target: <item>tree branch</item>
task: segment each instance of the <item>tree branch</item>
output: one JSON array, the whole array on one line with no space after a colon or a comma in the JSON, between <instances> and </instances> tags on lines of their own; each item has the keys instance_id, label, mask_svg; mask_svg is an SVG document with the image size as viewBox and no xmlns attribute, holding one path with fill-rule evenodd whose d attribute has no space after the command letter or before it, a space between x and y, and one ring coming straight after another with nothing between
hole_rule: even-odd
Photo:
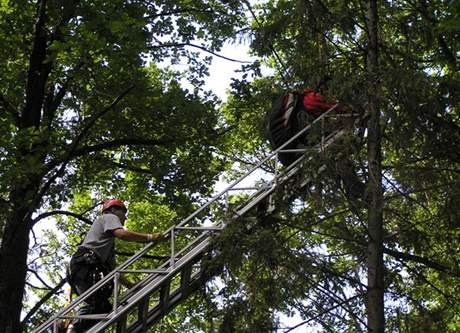
<instances>
[{"instance_id":1,"label":"tree branch","mask_svg":"<svg viewBox=\"0 0 460 333\"><path fill-rule=\"evenodd\" d=\"M44 287L40 287L36 286L31 283L26 281L26 285L30 287L31 289L38 290L50 290L50 288Z\"/></svg>"},{"instance_id":2,"label":"tree branch","mask_svg":"<svg viewBox=\"0 0 460 333\"><path fill-rule=\"evenodd\" d=\"M217 10L214 8L203 8L183 7L185 8L180 8L167 11L160 12L156 14L148 15L150 16L145 16L145 18L152 19L165 16L172 16L180 14L189 14L193 13L206 14L216 14L216 13L220 16L230 16L228 12L229 11L221 10ZM149 1L142 1L149 6L155 7L157 4L153 3Z\"/></svg>"},{"instance_id":3,"label":"tree branch","mask_svg":"<svg viewBox=\"0 0 460 333\"><path fill-rule=\"evenodd\" d=\"M62 28L64 28L70 21L75 15L77 4L81 1L79 0L73 0L71 1L66 1L62 2L63 6L63 14L61 19L58 25L54 27L53 32L50 37L50 42L58 41L62 41L63 37Z\"/></svg>"},{"instance_id":4,"label":"tree branch","mask_svg":"<svg viewBox=\"0 0 460 333\"><path fill-rule=\"evenodd\" d=\"M159 13L146 16L143 18L150 19L154 19L160 17L175 15L180 14L198 13L203 14L211 14L216 12L214 10L210 10L194 8L185 8L183 9L179 9L168 11L159 12ZM227 15L228 15L228 13L224 13ZM221 13L224 14L222 11Z\"/></svg>"},{"instance_id":5,"label":"tree branch","mask_svg":"<svg viewBox=\"0 0 460 333\"><path fill-rule=\"evenodd\" d=\"M98 152L104 150L116 148L129 145L131 146L136 145L140 146L144 145L149 146L155 146L164 145L168 143L173 142L173 140L158 140L138 138L120 138L122 139L117 139L110 141L97 144L91 146L87 146L76 149L72 155L73 158L77 157L93 152Z\"/></svg>"},{"instance_id":6,"label":"tree branch","mask_svg":"<svg viewBox=\"0 0 460 333\"><path fill-rule=\"evenodd\" d=\"M61 103L64 97L68 90L70 83L73 79L75 73L83 67L84 63L85 62L81 61L75 66L75 68L71 70L65 82L61 85L56 94L54 94L54 87L51 87L45 99L44 114L46 123L50 127L57 109Z\"/></svg>"},{"instance_id":7,"label":"tree branch","mask_svg":"<svg viewBox=\"0 0 460 333\"><path fill-rule=\"evenodd\" d=\"M411 261L425 265L427 267L455 276L459 277L460 273L458 269L456 270L452 268L438 263L420 256L414 255L408 253L404 253L384 247L383 252L393 257L398 259Z\"/></svg>"},{"instance_id":8,"label":"tree branch","mask_svg":"<svg viewBox=\"0 0 460 333\"><path fill-rule=\"evenodd\" d=\"M63 278L58 284L47 293L44 297L39 300L27 314L23 319L21 323L24 326L39 309L42 305L58 292L63 286L66 282L66 278Z\"/></svg>"},{"instance_id":9,"label":"tree branch","mask_svg":"<svg viewBox=\"0 0 460 333\"><path fill-rule=\"evenodd\" d=\"M435 172L450 172L460 174L460 167L459 169L455 168L445 168L435 167L415 166L409 166L405 165L404 168L406 169L410 169L422 171ZM387 164L386 167L387 170L393 170L399 167L395 164Z\"/></svg>"},{"instance_id":10,"label":"tree branch","mask_svg":"<svg viewBox=\"0 0 460 333\"><path fill-rule=\"evenodd\" d=\"M283 332L286 333L290 332L302 326L318 319L335 309L342 306L351 301L362 296L363 295L360 294L353 296L346 299L339 303L337 303L333 306L317 314L317 315L310 318L294 326L288 328Z\"/></svg>"},{"instance_id":11,"label":"tree branch","mask_svg":"<svg viewBox=\"0 0 460 333\"><path fill-rule=\"evenodd\" d=\"M92 225L92 221L84 217L80 214L68 211L60 210L54 210L56 211L52 211L41 214L32 220L31 225L33 226L38 222L41 220L51 216L58 215L64 215L73 217L89 225Z\"/></svg>"},{"instance_id":12,"label":"tree branch","mask_svg":"<svg viewBox=\"0 0 460 333\"><path fill-rule=\"evenodd\" d=\"M438 43L441 49L442 53L449 64L456 70L457 64L457 59L454 53L450 49L447 44L444 37L441 33L437 34ZM425 0L420 1L420 6L409 1L413 8L419 12L425 20L429 22L433 28L437 30L438 26L438 22L435 17L428 12L428 5Z\"/></svg>"},{"instance_id":13,"label":"tree branch","mask_svg":"<svg viewBox=\"0 0 460 333\"><path fill-rule=\"evenodd\" d=\"M46 23L46 10L47 0L41 0L38 4L37 20L35 24L34 38L33 43L32 50L30 54L29 67L27 76L25 105L22 113L20 126L23 128L33 127L39 127L41 116L41 109L43 104L43 100L46 82L51 71L53 62L51 61L46 61L47 53L47 33L45 25Z\"/></svg>"},{"instance_id":14,"label":"tree branch","mask_svg":"<svg viewBox=\"0 0 460 333\"><path fill-rule=\"evenodd\" d=\"M430 213L430 210L422 203L416 200L409 195L411 193L406 193L401 190L383 173L382 174L383 178L390 184L393 189L401 195L408 199L408 200L413 202L418 205L422 208L427 212Z\"/></svg>"},{"instance_id":15,"label":"tree branch","mask_svg":"<svg viewBox=\"0 0 460 333\"><path fill-rule=\"evenodd\" d=\"M51 289L53 288L47 284L39 275L36 271L31 269L26 269L30 272L35 275L35 276L46 288Z\"/></svg>"},{"instance_id":16,"label":"tree branch","mask_svg":"<svg viewBox=\"0 0 460 333\"><path fill-rule=\"evenodd\" d=\"M74 155L80 142L91 128L96 122L100 118L109 111L113 109L134 87L134 84L124 91L117 97L114 100L111 104L99 112L93 115L88 121L86 125L83 129L78 136L76 136L70 145L68 152L62 160L62 163L60 167L48 180L42 187L37 195L34 200L34 204L30 206L33 207L37 206L41 199L45 194L48 190L51 185L64 171L70 161L75 157Z\"/></svg>"},{"instance_id":17,"label":"tree branch","mask_svg":"<svg viewBox=\"0 0 460 333\"><path fill-rule=\"evenodd\" d=\"M249 61L246 61L234 59L221 55L209 50L202 46L190 43L160 43L159 45L155 45L151 46L152 49L166 47L176 48L189 47L194 47L211 54L219 58L234 62L250 64L253 62Z\"/></svg>"},{"instance_id":18,"label":"tree branch","mask_svg":"<svg viewBox=\"0 0 460 333\"><path fill-rule=\"evenodd\" d=\"M404 265L406 268L419 278L423 279L426 284L427 284L437 292L445 298L448 303L448 304L453 305L451 298L454 298L455 302L457 302L457 298L453 296L451 296L447 294L442 290L438 287L433 284L424 274L418 271L414 268L407 265Z\"/></svg>"},{"instance_id":19,"label":"tree branch","mask_svg":"<svg viewBox=\"0 0 460 333\"><path fill-rule=\"evenodd\" d=\"M95 156L95 160L96 159L104 163L109 163L114 166L118 168L123 170L127 170L139 173L144 174L152 175L153 174L151 170L146 168L137 167L127 164L129 163L124 163L116 162L108 158L106 158L102 156Z\"/></svg>"},{"instance_id":20,"label":"tree branch","mask_svg":"<svg viewBox=\"0 0 460 333\"><path fill-rule=\"evenodd\" d=\"M18 126L20 122L20 114L14 106L10 103L6 99L3 94L0 94L0 102L4 107L5 110L11 114L16 125Z\"/></svg>"},{"instance_id":21,"label":"tree branch","mask_svg":"<svg viewBox=\"0 0 460 333\"><path fill-rule=\"evenodd\" d=\"M55 112L60 104L67 91L68 86L70 82L73 78L73 73L80 69L83 65L83 61L80 61L71 72L67 79L62 85L54 97L54 86L48 94L45 99L45 105L44 112L47 120L49 126L54 117ZM63 33L63 29L70 21L74 17L77 7L79 0L74 0L72 1L65 1L63 9L63 15L58 25L54 27L53 32L49 38L49 42L52 43L56 41L63 41L64 38Z\"/></svg>"}]
</instances>

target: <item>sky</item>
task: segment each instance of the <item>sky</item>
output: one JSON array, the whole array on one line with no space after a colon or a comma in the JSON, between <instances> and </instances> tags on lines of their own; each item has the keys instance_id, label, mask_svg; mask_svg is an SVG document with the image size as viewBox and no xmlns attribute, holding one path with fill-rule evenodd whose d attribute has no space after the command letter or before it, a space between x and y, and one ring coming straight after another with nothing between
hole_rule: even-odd
<instances>
[{"instance_id":1,"label":"sky","mask_svg":"<svg viewBox=\"0 0 460 333\"><path fill-rule=\"evenodd\" d=\"M206 81L205 88L213 91L221 100L226 101L226 92L230 87L231 79L241 77L242 73L235 72L240 69L242 64L238 62L234 62L221 58L213 56L213 60L209 70L210 75ZM255 58L249 55L249 46L242 44L230 44L226 43L222 49L218 54L222 55L228 58L243 61L253 61Z\"/></svg>"}]
</instances>

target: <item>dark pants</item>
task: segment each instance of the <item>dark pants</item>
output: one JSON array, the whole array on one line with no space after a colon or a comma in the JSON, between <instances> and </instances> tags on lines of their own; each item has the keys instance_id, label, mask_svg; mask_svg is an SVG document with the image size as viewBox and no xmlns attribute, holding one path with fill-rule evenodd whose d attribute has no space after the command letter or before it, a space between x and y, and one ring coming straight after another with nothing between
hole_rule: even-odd
<instances>
[{"instance_id":1,"label":"dark pants","mask_svg":"<svg viewBox=\"0 0 460 333\"><path fill-rule=\"evenodd\" d=\"M273 149L277 149L286 142L314 121L316 118L305 110L298 110L295 115L291 116L290 120L286 126L285 121L281 114L273 116L270 120L268 127L268 138ZM323 128L318 126L314 126L305 133L294 140L286 146L283 150L313 147L321 142L322 137L326 137L335 131L335 128ZM282 165L287 167L305 153L289 153L283 152L278 154L278 158Z\"/></svg>"},{"instance_id":2,"label":"dark pants","mask_svg":"<svg viewBox=\"0 0 460 333\"><path fill-rule=\"evenodd\" d=\"M90 288L107 274L108 270L102 265L94 252L90 250L82 248L79 248L77 252L72 256L70 263L69 281L74 292L78 295L80 295ZM97 314L112 312L112 306L109 300L112 293L112 285L110 284L97 291L83 302L83 305L78 312L78 315ZM74 331L78 333L84 332L97 322L93 320L74 319L72 323L74 327Z\"/></svg>"},{"instance_id":3,"label":"dark pants","mask_svg":"<svg viewBox=\"0 0 460 333\"><path fill-rule=\"evenodd\" d=\"M295 116L291 118L288 126L284 126L284 120L282 112L282 107L281 111L270 118L268 129L268 138L274 150L279 147L308 125L312 123L315 119L312 115L304 110L299 110ZM342 153L341 156L337 156L335 168L339 179L339 185L343 185L347 196L351 199L356 200L364 199L365 193L365 186L356 174L354 163L349 158L346 153ZM289 144L285 149L295 149L309 147L313 147L319 144L323 138L327 137L341 128L347 128L351 129L353 126L354 118L350 117L347 123L335 124L330 124L326 122L320 126L315 126L311 128L304 134ZM280 162L287 167L302 155L302 153L279 153L278 157ZM316 110L320 113L322 110Z\"/></svg>"}]
</instances>

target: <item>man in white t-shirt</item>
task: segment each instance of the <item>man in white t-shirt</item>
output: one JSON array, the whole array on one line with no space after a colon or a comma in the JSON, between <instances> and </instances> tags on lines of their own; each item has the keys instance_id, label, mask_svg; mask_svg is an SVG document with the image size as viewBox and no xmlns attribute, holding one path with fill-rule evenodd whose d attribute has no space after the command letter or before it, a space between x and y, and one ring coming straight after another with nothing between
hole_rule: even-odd
<instances>
[{"instance_id":1,"label":"man in white t-shirt","mask_svg":"<svg viewBox=\"0 0 460 333\"><path fill-rule=\"evenodd\" d=\"M117 238L126 241L146 243L149 242L161 242L167 239L162 233L156 233L150 234L134 232L124 229L124 223L126 219L127 208L121 200L117 199L111 199L104 202L102 210L102 214L92 225L90 230L72 258L70 262L70 273L68 280L75 292L79 295L86 291L103 277L115 268L115 262L114 239ZM109 313L112 309L109 299L112 293L113 286L110 284L98 291L92 296L86 299L85 303L79 312L79 315L102 313ZM76 319L73 323L73 332L84 332L95 323L94 321Z\"/></svg>"}]
</instances>

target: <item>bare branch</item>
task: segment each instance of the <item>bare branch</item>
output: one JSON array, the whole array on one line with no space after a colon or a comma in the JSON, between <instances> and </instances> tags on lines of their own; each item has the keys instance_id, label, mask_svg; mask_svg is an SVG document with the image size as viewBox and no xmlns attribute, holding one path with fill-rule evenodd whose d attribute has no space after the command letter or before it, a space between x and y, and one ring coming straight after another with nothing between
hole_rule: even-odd
<instances>
[{"instance_id":1,"label":"bare branch","mask_svg":"<svg viewBox=\"0 0 460 333\"><path fill-rule=\"evenodd\" d=\"M400 190L397 185L395 185L393 181L388 178L383 172L382 174L383 178L390 184L393 189L401 195L407 198L408 200L413 202L423 208L426 212L430 213L430 210L424 205L420 202L416 200L409 195L411 193L406 193Z\"/></svg>"},{"instance_id":2,"label":"bare branch","mask_svg":"<svg viewBox=\"0 0 460 333\"><path fill-rule=\"evenodd\" d=\"M39 309L42 305L52 297L57 294L57 293L63 286L66 282L66 278L64 278L53 288L43 297L36 303L23 319L21 323L24 326Z\"/></svg>"},{"instance_id":3,"label":"bare branch","mask_svg":"<svg viewBox=\"0 0 460 333\"><path fill-rule=\"evenodd\" d=\"M294 326L288 328L283 332L286 333L291 332L299 327L307 324L320 318L326 314L347 303L353 300L362 296L363 295L360 294L353 296L346 299L339 303L337 303L333 306L329 308L328 308L314 316Z\"/></svg>"},{"instance_id":4,"label":"bare branch","mask_svg":"<svg viewBox=\"0 0 460 333\"><path fill-rule=\"evenodd\" d=\"M170 258L170 256L160 256L144 255L143 258L157 260L165 260ZM136 253L123 252L117 251L116 251L115 250L116 255L131 257Z\"/></svg>"},{"instance_id":5,"label":"bare branch","mask_svg":"<svg viewBox=\"0 0 460 333\"><path fill-rule=\"evenodd\" d=\"M31 283L26 281L26 285L30 287L31 289L38 290L51 290L48 288L44 287L40 287L36 286Z\"/></svg>"},{"instance_id":6,"label":"bare branch","mask_svg":"<svg viewBox=\"0 0 460 333\"><path fill-rule=\"evenodd\" d=\"M111 104L99 112L93 115L88 121L86 125L83 129L78 136L75 137L73 141L70 145L68 152L62 160L62 163L60 167L48 180L42 187L38 194L34 199L35 203L32 207L38 205L41 199L45 194L48 190L51 185L64 171L70 161L75 157L74 155L80 142L96 122L100 118L109 111L113 109L134 87L134 84L124 91L117 97L114 100Z\"/></svg>"},{"instance_id":7,"label":"bare branch","mask_svg":"<svg viewBox=\"0 0 460 333\"><path fill-rule=\"evenodd\" d=\"M49 286L40 276L36 271L31 269L26 269L30 272L35 275L35 276L46 288L51 289L53 288Z\"/></svg>"},{"instance_id":8,"label":"bare branch","mask_svg":"<svg viewBox=\"0 0 460 333\"><path fill-rule=\"evenodd\" d=\"M56 211L52 211L41 214L32 220L31 224L34 225L41 220L55 215L64 215L74 217L79 220L91 226L93 222L80 214L68 211L60 210L54 210Z\"/></svg>"},{"instance_id":9,"label":"bare branch","mask_svg":"<svg viewBox=\"0 0 460 333\"><path fill-rule=\"evenodd\" d=\"M131 146L155 146L164 145L168 143L173 142L173 140L158 140L138 138L123 138L119 139L114 139L116 140L101 143L90 146L86 146L78 149L75 149L72 155L73 158L85 155L92 152L96 152L130 145Z\"/></svg>"},{"instance_id":10,"label":"bare branch","mask_svg":"<svg viewBox=\"0 0 460 333\"><path fill-rule=\"evenodd\" d=\"M418 263L430 268L446 273L453 276L460 276L460 272L452 268L441 264L420 256L414 255L393 250L384 247L383 252L397 259L410 261Z\"/></svg>"},{"instance_id":11,"label":"bare branch","mask_svg":"<svg viewBox=\"0 0 460 333\"><path fill-rule=\"evenodd\" d=\"M159 45L155 45L151 47L152 49L166 47L177 48L190 47L197 48L201 50L211 54L219 58L234 62L250 64L253 62L249 61L246 61L234 59L218 54L210 50L209 50L202 46L190 43L160 43Z\"/></svg>"}]
</instances>

